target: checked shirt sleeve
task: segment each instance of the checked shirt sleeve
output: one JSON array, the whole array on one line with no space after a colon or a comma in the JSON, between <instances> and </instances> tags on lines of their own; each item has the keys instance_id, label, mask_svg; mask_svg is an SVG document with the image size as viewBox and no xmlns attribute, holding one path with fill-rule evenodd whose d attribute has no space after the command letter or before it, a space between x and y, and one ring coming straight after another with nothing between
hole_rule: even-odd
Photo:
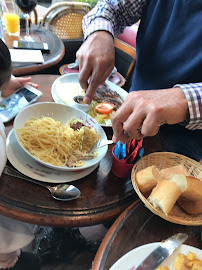
<instances>
[{"instance_id":1,"label":"checked shirt sleeve","mask_svg":"<svg viewBox=\"0 0 202 270\"><path fill-rule=\"evenodd\" d=\"M181 88L185 95L187 100L189 111L189 122L186 126L186 128L193 130L198 129L202 129L202 83L192 83L188 84L181 84L175 85L175 87L177 86Z\"/></svg>"},{"instance_id":2,"label":"checked shirt sleeve","mask_svg":"<svg viewBox=\"0 0 202 270\"><path fill-rule=\"evenodd\" d=\"M141 16L143 7L147 0L100 0L97 4L88 14L84 16L83 23L83 30L85 39L92 33L96 31L103 30L110 32L114 36L121 34L126 26L130 26L139 20Z\"/></svg>"}]
</instances>

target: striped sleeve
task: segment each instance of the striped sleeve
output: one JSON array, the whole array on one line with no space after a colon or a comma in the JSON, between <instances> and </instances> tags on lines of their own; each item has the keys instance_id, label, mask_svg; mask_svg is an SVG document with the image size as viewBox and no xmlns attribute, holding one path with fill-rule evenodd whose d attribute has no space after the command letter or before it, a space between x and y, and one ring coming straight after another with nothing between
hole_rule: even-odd
<instances>
[{"instance_id":1,"label":"striped sleeve","mask_svg":"<svg viewBox=\"0 0 202 270\"><path fill-rule=\"evenodd\" d=\"M126 26L130 26L139 20L141 16L143 8L147 0L99 0L97 4L88 14L84 16L83 23L83 30L85 39L92 33L96 31L103 30L110 32L113 36L117 36L122 33Z\"/></svg>"},{"instance_id":2,"label":"striped sleeve","mask_svg":"<svg viewBox=\"0 0 202 270\"><path fill-rule=\"evenodd\" d=\"M202 83L191 83L189 84L179 84L174 86L176 87L180 87L184 93L187 100L189 112L189 122L186 126L186 128L193 130L198 129L202 129Z\"/></svg>"}]
</instances>

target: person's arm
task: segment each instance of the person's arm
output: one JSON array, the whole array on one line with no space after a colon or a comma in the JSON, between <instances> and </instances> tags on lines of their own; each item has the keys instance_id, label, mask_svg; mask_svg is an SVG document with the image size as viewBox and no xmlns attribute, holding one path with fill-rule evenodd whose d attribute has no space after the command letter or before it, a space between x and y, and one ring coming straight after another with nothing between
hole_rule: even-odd
<instances>
[{"instance_id":1,"label":"person's arm","mask_svg":"<svg viewBox=\"0 0 202 270\"><path fill-rule=\"evenodd\" d=\"M122 33L125 27L131 25L135 23L141 18L142 10L147 0L118 0L120 1L112 0L100 0L97 4L88 14L84 16L83 23L84 38L86 39L90 34L98 30L102 30L110 32L113 36L117 36Z\"/></svg>"},{"instance_id":2,"label":"person's arm","mask_svg":"<svg viewBox=\"0 0 202 270\"><path fill-rule=\"evenodd\" d=\"M32 86L33 87L38 88L38 84L33 83L31 77L16 77L12 75L9 81L3 86L1 90L3 98L8 96L18 89L22 87L26 84L28 84Z\"/></svg>"},{"instance_id":3,"label":"person's arm","mask_svg":"<svg viewBox=\"0 0 202 270\"><path fill-rule=\"evenodd\" d=\"M180 87L158 90L134 91L130 92L122 105L112 117L113 139L115 141L119 140L124 143L134 138L138 140L144 137L156 135L158 131L161 124L174 124L183 122L187 118L188 114L188 106L186 98L184 93Z\"/></svg>"},{"instance_id":4,"label":"person's arm","mask_svg":"<svg viewBox=\"0 0 202 270\"><path fill-rule=\"evenodd\" d=\"M189 129L197 129L202 128L202 82L198 83L182 84L175 85L177 86L175 87L180 87L184 93L187 101L189 113L188 118L185 122L184 125Z\"/></svg>"},{"instance_id":5,"label":"person's arm","mask_svg":"<svg viewBox=\"0 0 202 270\"><path fill-rule=\"evenodd\" d=\"M114 66L115 51L114 48L114 36L122 33L125 27L138 21L141 15L143 7L147 0L121 0L117 1L113 0L102 0L97 3L96 7L89 12L84 18L83 22L83 26L85 41L77 52L76 56L79 61L79 81L82 88L86 90L86 94L84 100L86 103L90 102L98 86L104 82L112 70Z\"/></svg>"}]
</instances>

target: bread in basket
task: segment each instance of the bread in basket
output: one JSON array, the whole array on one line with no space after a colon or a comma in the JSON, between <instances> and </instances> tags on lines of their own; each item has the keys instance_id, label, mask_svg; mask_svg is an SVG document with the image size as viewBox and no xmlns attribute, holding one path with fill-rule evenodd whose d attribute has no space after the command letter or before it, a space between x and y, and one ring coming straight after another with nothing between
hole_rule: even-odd
<instances>
[{"instance_id":1,"label":"bread in basket","mask_svg":"<svg viewBox=\"0 0 202 270\"><path fill-rule=\"evenodd\" d=\"M149 193L143 194L138 187L136 180L136 173L150 166L155 165L157 169L161 170L179 165L183 165L186 169L189 175L199 179L202 181L202 165L199 163L185 156L179 154L168 152L156 152L145 156L137 162L134 166L132 170L131 177L133 186L135 190L139 197L143 202L154 214L158 215L166 220L177 224L188 225L202 225L202 214L196 214L198 215L189 214L181 208L178 202L177 202L172 209L168 216L167 215L153 206L148 200Z\"/></svg>"}]
</instances>

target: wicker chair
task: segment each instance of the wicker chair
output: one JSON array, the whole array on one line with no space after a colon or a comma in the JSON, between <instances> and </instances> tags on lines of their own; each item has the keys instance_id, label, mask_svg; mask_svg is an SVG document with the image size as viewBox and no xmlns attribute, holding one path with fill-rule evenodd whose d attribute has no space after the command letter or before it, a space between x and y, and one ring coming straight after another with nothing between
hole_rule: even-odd
<instances>
[{"instance_id":1,"label":"wicker chair","mask_svg":"<svg viewBox=\"0 0 202 270\"><path fill-rule=\"evenodd\" d=\"M53 4L47 11L42 20L42 26L53 32L61 39L78 39L83 38L82 21L84 15L88 13L88 12L91 8L90 4L86 3L78 2L61 2L59 3Z\"/></svg>"}]
</instances>

